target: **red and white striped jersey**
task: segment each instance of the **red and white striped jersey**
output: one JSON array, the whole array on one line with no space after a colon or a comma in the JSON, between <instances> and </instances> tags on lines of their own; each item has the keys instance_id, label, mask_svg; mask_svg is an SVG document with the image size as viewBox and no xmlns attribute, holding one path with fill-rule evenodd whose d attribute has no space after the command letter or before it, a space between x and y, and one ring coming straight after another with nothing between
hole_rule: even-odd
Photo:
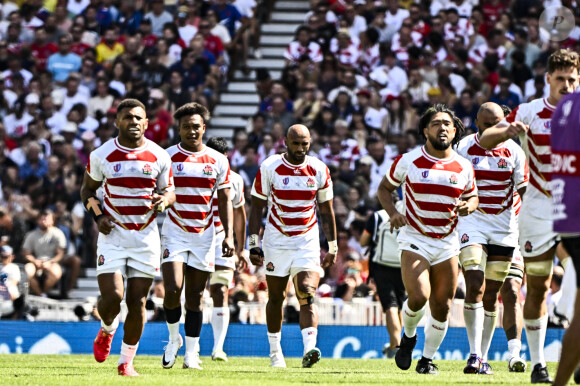
<instances>
[{"instance_id":1,"label":"red and white striped jersey","mask_svg":"<svg viewBox=\"0 0 580 386\"><path fill-rule=\"evenodd\" d=\"M500 46L496 49L492 49L486 44L482 44L470 50L468 59L469 63L473 64L477 64L482 63L486 56L492 54L496 54L498 57L500 65L504 65L507 54L507 50L504 46Z\"/></svg>"},{"instance_id":2,"label":"red and white striped jersey","mask_svg":"<svg viewBox=\"0 0 580 386\"><path fill-rule=\"evenodd\" d=\"M396 158L386 176L389 182L396 187L403 185L405 215L410 225L415 231L432 238L441 239L453 233L456 229L458 218L455 208L459 200L469 198L478 194L474 176L474 170L470 163L455 152L448 159L439 159L428 155L424 146Z\"/></svg>"},{"instance_id":3,"label":"red and white striped jersey","mask_svg":"<svg viewBox=\"0 0 580 386\"><path fill-rule=\"evenodd\" d=\"M468 19L460 18L457 23L457 25L453 25L449 22L445 23L444 28L444 37L446 41L450 41L452 42L455 38L457 36L463 37L466 47L469 43L469 39L475 32L473 26Z\"/></svg>"},{"instance_id":4,"label":"red and white striped jersey","mask_svg":"<svg viewBox=\"0 0 580 386\"><path fill-rule=\"evenodd\" d=\"M490 150L485 149L480 146L477 134L472 134L462 139L459 143L456 150L458 154L470 161L474 168L479 200L478 211L470 215L471 219L477 218L492 224L499 229L505 231L516 226L514 194L519 189L528 185L529 173L525 154L519 145L512 140L507 141Z\"/></svg>"},{"instance_id":5,"label":"red and white striped jersey","mask_svg":"<svg viewBox=\"0 0 580 386\"><path fill-rule=\"evenodd\" d=\"M146 139L144 145L138 148L128 148L119 144L118 140L115 138L108 141L91 153L86 169L90 177L94 180L103 182L103 203L104 213L112 217L114 222L124 231L142 231L149 226L157 227L156 216L152 206L153 193L162 193L175 190L171 167L171 161L166 151L150 140Z\"/></svg>"},{"instance_id":6,"label":"red and white striped jersey","mask_svg":"<svg viewBox=\"0 0 580 386\"><path fill-rule=\"evenodd\" d=\"M200 234L209 228L213 228L214 224L212 202L214 194L217 190L231 187L229 162L225 156L214 150L204 146L204 149L198 152L191 152L186 150L178 144L167 149L172 161L172 168L175 182L176 198L175 204L170 208L164 223L162 233L170 237L180 230L187 233Z\"/></svg>"},{"instance_id":7,"label":"red and white striped jersey","mask_svg":"<svg viewBox=\"0 0 580 386\"><path fill-rule=\"evenodd\" d=\"M330 44L330 50L332 54L334 54L336 58L341 64L350 66L354 68L358 66L358 62L360 54L361 54L358 47L359 43L353 43L352 39L347 48L341 49L338 44L336 38L332 38Z\"/></svg>"},{"instance_id":8,"label":"red and white striped jersey","mask_svg":"<svg viewBox=\"0 0 580 386\"><path fill-rule=\"evenodd\" d=\"M498 126L507 126L515 121L520 121L529 126L529 130L521 138L522 147L527 154L530 172L529 183L523 201L523 208L529 208L531 216L539 218L550 219L552 214L550 183L552 174L550 141L551 135L551 118L555 107L549 104L547 99L544 98L521 104L508 115Z\"/></svg>"},{"instance_id":9,"label":"red and white striped jersey","mask_svg":"<svg viewBox=\"0 0 580 386\"><path fill-rule=\"evenodd\" d=\"M230 174L230 180L232 185L230 191L230 199L232 203L234 209L242 206L245 204L244 189L244 182L242 178L238 173L231 171ZM217 234L224 230L219 214L217 191L213 197L213 204L212 202L213 210L215 232Z\"/></svg>"},{"instance_id":10,"label":"red and white striped jersey","mask_svg":"<svg viewBox=\"0 0 580 386\"><path fill-rule=\"evenodd\" d=\"M316 214L316 205L324 196L327 200L332 198L332 183L329 172L328 167L316 158L307 155L305 161L299 165L290 164L282 155L278 154L268 158L262 164L252 187L252 195L264 200L268 200L268 215L263 240L263 244L273 248L284 249L300 249L319 239L319 233Z\"/></svg>"},{"instance_id":11,"label":"red and white striped jersey","mask_svg":"<svg viewBox=\"0 0 580 386\"><path fill-rule=\"evenodd\" d=\"M315 42L310 42L307 47L302 46L299 41L292 41L287 48L283 56L288 60L292 62L292 64L298 64L298 60L302 55L307 54L312 60L315 63L321 62L323 58L322 52L321 48L319 44Z\"/></svg>"},{"instance_id":12,"label":"red and white striped jersey","mask_svg":"<svg viewBox=\"0 0 580 386\"><path fill-rule=\"evenodd\" d=\"M380 50L378 43L364 50L360 44L359 45L360 56L358 60L359 61L359 65L362 71L364 76L368 76L368 74L380 64Z\"/></svg>"}]
</instances>

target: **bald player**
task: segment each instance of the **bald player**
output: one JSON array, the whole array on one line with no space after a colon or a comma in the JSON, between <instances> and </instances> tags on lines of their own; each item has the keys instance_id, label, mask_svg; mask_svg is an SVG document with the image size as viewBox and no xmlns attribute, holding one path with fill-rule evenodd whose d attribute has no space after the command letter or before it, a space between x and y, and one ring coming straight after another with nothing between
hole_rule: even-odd
<instances>
[{"instance_id":1,"label":"bald player","mask_svg":"<svg viewBox=\"0 0 580 386\"><path fill-rule=\"evenodd\" d=\"M518 230L516 213L514 193L524 194L528 182L529 174L525 154L518 144L510 139L489 150L484 149L479 142L479 138L486 129L495 125L504 118L504 112L500 106L489 101L480 107L475 124L479 131L462 139L457 146L457 152L470 161L474 168L479 200L478 209L470 216L460 217L458 227L461 246L459 258L463 270L466 283L466 296L464 306L464 316L470 347L470 353L464 373L494 374L487 360L487 355L497 320L496 307L497 294L510 270L511 262L518 245ZM519 367L525 368L525 362L516 357ZM487 294L484 299L484 288ZM481 334L485 329L486 335Z\"/></svg>"},{"instance_id":2,"label":"bald player","mask_svg":"<svg viewBox=\"0 0 580 386\"><path fill-rule=\"evenodd\" d=\"M310 132L305 125L293 125L288 130L285 142L287 149L285 153L271 156L262 163L252 188L252 202L248 228L249 235L250 261L257 266L265 266L269 297L266 309L266 314L271 363L271 367L286 367L281 347L281 331L283 316L283 304L289 277L292 277L300 307L300 324L304 346L302 367L310 367L320 360L321 352L316 346L318 318L317 308L314 304L314 295L319 283L321 268L328 268L334 264L337 251L336 228L333 207L333 189L328 167L319 160L307 155L311 144ZM329 244L329 250L320 264L320 246L316 204L322 223L322 227ZM268 204L268 211L262 242L259 237L263 214L263 209Z\"/></svg>"}]
</instances>

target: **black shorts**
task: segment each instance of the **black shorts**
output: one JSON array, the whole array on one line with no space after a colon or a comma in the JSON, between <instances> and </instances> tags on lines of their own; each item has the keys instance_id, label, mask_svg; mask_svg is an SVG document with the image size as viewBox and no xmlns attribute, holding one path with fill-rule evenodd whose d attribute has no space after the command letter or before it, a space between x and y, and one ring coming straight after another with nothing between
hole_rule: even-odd
<instances>
[{"instance_id":1,"label":"black shorts","mask_svg":"<svg viewBox=\"0 0 580 386\"><path fill-rule=\"evenodd\" d=\"M389 308L396 307L401 311L406 293L402 278L401 269L399 268L390 267L378 264L375 264L373 273L373 277L376 285L378 294L383 310L387 310Z\"/></svg>"},{"instance_id":2,"label":"black shorts","mask_svg":"<svg viewBox=\"0 0 580 386\"><path fill-rule=\"evenodd\" d=\"M562 241L563 245L569 254L573 262L576 273L577 288L580 288L580 235L575 237L562 237Z\"/></svg>"}]
</instances>

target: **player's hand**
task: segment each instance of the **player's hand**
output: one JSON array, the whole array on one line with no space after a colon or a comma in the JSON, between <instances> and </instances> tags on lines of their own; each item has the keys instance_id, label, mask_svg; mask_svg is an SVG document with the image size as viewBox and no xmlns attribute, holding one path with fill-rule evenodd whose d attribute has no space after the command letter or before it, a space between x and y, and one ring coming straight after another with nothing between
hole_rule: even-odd
<instances>
[{"instance_id":1,"label":"player's hand","mask_svg":"<svg viewBox=\"0 0 580 386\"><path fill-rule=\"evenodd\" d=\"M235 249L234 244L233 237L227 237L223 240L222 245L222 253L224 257L232 257L234 254Z\"/></svg>"},{"instance_id":2,"label":"player's hand","mask_svg":"<svg viewBox=\"0 0 580 386\"><path fill-rule=\"evenodd\" d=\"M403 215L399 213L397 213L390 217L390 224L391 224L390 228L390 232L393 233L393 229L397 229L401 228L401 227L409 224L407 218Z\"/></svg>"},{"instance_id":3,"label":"player's hand","mask_svg":"<svg viewBox=\"0 0 580 386\"><path fill-rule=\"evenodd\" d=\"M326 253L321 264L321 267L325 269L331 267L336 261L336 254Z\"/></svg>"},{"instance_id":4,"label":"player's hand","mask_svg":"<svg viewBox=\"0 0 580 386\"><path fill-rule=\"evenodd\" d=\"M248 266L248 262L247 260L249 256L249 251L245 249L243 249L236 254L237 259L236 263L236 267L238 271L242 272L246 270Z\"/></svg>"},{"instance_id":5,"label":"player's hand","mask_svg":"<svg viewBox=\"0 0 580 386\"><path fill-rule=\"evenodd\" d=\"M250 262L253 264L258 267L262 266L264 261L264 254L261 247L256 247L254 248L253 248L249 251L250 255L249 254Z\"/></svg>"},{"instance_id":6,"label":"player's hand","mask_svg":"<svg viewBox=\"0 0 580 386\"><path fill-rule=\"evenodd\" d=\"M97 222L97 225L100 233L104 233L102 234L107 235L115 228L115 224L112 217L107 215L100 216Z\"/></svg>"},{"instance_id":7,"label":"player's hand","mask_svg":"<svg viewBox=\"0 0 580 386\"><path fill-rule=\"evenodd\" d=\"M525 133L529 128L529 126L524 124L523 122L518 121L515 121L508 126L506 130L506 135L510 138L517 136L522 133Z\"/></svg>"},{"instance_id":8,"label":"player's hand","mask_svg":"<svg viewBox=\"0 0 580 386\"><path fill-rule=\"evenodd\" d=\"M460 216L466 216L468 215L477 209L477 205L474 204L473 201L466 201L460 200L457 205L456 208L456 213Z\"/></svg>"},{"instance_id":9,"label":"player's hand","mask_svg":"<svg viewBox=\"0 0 580 386\"><path fill-rule=\"evenodd\" d=\"M162 212L166 209L167 205L167 198L163 195L159 195L156 193L153 194L152 203L153 209L157 212Z\"/></svg>"}]
</instances>

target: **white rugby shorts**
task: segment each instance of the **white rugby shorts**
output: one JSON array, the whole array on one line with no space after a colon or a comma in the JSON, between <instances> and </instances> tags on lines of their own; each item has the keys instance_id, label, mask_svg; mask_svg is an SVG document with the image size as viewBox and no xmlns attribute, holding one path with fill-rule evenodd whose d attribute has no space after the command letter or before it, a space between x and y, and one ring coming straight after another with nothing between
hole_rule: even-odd
<instances>
[{"instance_id":1,"label":"white rugby shorts","mask_svg":"<svg viewBox=\"0 0 580 386\"><path fill-rule=\"evenodd\" d=\"M455 256L459 256L459 243L458 236L456 231L442 239L433 238L419 233L408 225L403 227L397 239L399 243L398 251L402 256L402 251L409 251L420 255L426 259L431 265L435 265L450 259Z\"/></svg>"},{"instance_id":2,"label":"white rugby shorts","mask_svg":"<svg viewBox=\"0 0 580 386\"><path fill-rule=\"evenodd\" d=\"M108 273L119 273L128 278L138 277L153 278L159 275L160 265L160 242L153 243L147 247L120 247L111 243L99 242L97 245L97 275Z\"/></svg>"},{"instance_id":3,"label":"white rugby shorts","mask_svg":"<svg viewBox=\"0 0 580 386\"><path fill-rule=\"evenodd\" d=\"M279 249L270 247L263 245L265 274L273 276L284 277L289 275L294 276L298 273L304 271L311 271L318 272L322 277L323 271L320 265L320 248L294 249Z\"/></svg>"},{"instance_id":4,"label":"white rugby shorts","mask_svg":"<svg viewBox=\"0 0 580 386\"><path fill-rule=\"evenodd\" d=\"M495 228L488 222L479 221L480 216L467 215L469 216L460 217L457 229L460 243L460 249L470 245L477 244L483 245L488 244L507 247L517 248L518 244L518 232L517 228L511 231L508 229L499 229Z\"/></svg>"},{"instance_id":5,"label":"white rugby shorts","mask_svg":"<svg viewBox=\"0 0 580 386\"><path fill-rule=\"evenodd\" d=\"M556 245L559 240L559 236L553 231L551 219L540 219L533 216L523 207L519 215L519 240L521 252L524 258L537 256L543 254Z\"/></svg>"},{"instance_id":6,"label":"white rugby shorts","mask_svg":"<svg viewBox=\"0 0 580 386\"><path fill-rule=\"evenodd\" d=\"M162 235L161 242L161 264L172 262L178 262L185 263L189 266L202 271L210 272L214 272L215 256L215 235L213 231L213 226L201 234L195 234L196 237L192 237L193 234L188 233L187 237L180 237L171 233L171 236L166 235Z\"/></svg>"}]
</instances>

